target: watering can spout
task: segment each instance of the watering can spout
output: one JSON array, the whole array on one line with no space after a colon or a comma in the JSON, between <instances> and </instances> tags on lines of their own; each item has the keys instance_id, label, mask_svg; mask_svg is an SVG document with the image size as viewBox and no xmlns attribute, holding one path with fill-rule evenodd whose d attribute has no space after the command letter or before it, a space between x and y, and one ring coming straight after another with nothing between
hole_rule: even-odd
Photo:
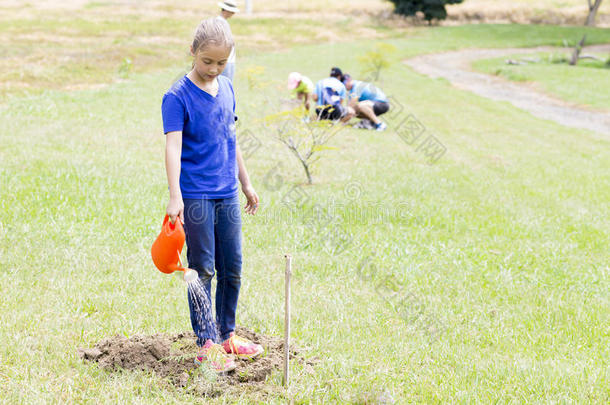
<instances>
[{"instance_id":1,"label":"watering can spout","mask_svg":"<svg viewBox=\"0 0 610 405\"><path fill-rule=\"evenodd\" d=\"M180 257L185 240L185 233L181 222L178 220L173 223L169 220L169 216L167 214L164 219L161 231L152 246L151 250L151 254L153 262L160 272L167 274L171 274L177 270L184 272L184 278L187 282L192 281L198 278L198 273L194 270L186 268L182 265Z\"/></svg>"},{"instance_id":2,"label":"watering can spout","mask_svg":"<svg viewBox=\"0 0 610 405\"><path fill-rule=\"evenodd\" d=\"M197 271L194 270L189 268L185 268L184 271L184 281L188 283L192 282L198 279L198 275Z\"/></svg>"}]
</instances>

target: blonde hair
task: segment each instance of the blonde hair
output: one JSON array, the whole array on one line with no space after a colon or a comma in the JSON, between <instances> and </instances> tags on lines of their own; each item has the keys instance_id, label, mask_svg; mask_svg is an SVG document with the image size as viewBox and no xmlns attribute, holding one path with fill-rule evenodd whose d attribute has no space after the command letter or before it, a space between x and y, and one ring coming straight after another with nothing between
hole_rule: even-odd
<instances>
[{"instance_id":1,"label":"blonde hair","mask_svg":"<svg viewBox=\"0 0 610 405\"><path fill-rule=\"evenodd\" d=\"M195 31L194 38L192 44L193 53L197 53L201 49L211 44L218 46L225 46L229 49L233 49L234 43L231 30L228 23L224 18L218 17L213 17L201 21Z\"/></svg>"}]
</instances>

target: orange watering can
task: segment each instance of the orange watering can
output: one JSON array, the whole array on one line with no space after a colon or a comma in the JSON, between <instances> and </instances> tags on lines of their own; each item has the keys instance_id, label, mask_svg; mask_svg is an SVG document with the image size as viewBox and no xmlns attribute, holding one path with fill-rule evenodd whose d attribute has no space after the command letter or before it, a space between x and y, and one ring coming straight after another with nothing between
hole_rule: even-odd
<instances>
[{"instance_id":1,"label":"orange watering can","mask_svg":"<svg viewBox=\"0 0 610 405\"><path fill-rule=\"evenodd\" d=\"M162 229L152 246L151 251L152 259L156 267L163 273L168 274L175 272L176 270L184 272L184 280L188 282L196 280L199 274L193 269L185 268L182 264L180 257L185 240L185 233L179 218L172 224L167 214L163 222Z\"/></svg>"}]
</instances>

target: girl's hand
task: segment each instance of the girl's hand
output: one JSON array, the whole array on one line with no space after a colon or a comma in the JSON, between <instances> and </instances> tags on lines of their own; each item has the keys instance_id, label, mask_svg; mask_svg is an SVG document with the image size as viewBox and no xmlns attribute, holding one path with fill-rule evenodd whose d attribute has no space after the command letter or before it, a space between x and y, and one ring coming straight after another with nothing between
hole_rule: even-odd
<instances>
[{"instance_id":1,"label":"girl's hand","mask_svg":"<svg viewBox=\"0 0 610 405\"><path fill-rule=\"evenodd\" d=\"M259 198L256 192L252 186L248 186L246 187L242 187L242 191L247 199L247 202L245 206L245 212L251 215L255 215L258 210Z\"/></svg>"},{"instance_id":2,"label":"girl's hand","mask_svg":"<svg viewBox=\"0 0 610 405\"><path fill-rule=\"evenodd\" d=\"M170 198L169 202L166 209L166 212L169 217L172 224L176 222L176 218L180 218L181 224L184 224L184 204L182 198L178 197L179 198Z\"/></svg>"}]
</instances>

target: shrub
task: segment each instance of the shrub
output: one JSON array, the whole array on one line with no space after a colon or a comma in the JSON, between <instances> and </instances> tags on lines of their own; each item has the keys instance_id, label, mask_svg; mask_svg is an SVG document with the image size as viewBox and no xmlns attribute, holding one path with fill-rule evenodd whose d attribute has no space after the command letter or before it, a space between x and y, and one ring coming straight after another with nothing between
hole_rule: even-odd
<instances>
[{"instance_id":1,"label":"shrub","mask_svg":"<svg viewBox=\"0 0 610 405\"><path fill-rule=\"evenodd\" d=\"M419 12L423 13L424 19L430 23L433 19L441 20L446 18L447 14L445 7L448 4L455 4L460 3L464 0L390 0L395 6L395 13L407 16L413 16Z\"/></svg>"}]
</instances>

